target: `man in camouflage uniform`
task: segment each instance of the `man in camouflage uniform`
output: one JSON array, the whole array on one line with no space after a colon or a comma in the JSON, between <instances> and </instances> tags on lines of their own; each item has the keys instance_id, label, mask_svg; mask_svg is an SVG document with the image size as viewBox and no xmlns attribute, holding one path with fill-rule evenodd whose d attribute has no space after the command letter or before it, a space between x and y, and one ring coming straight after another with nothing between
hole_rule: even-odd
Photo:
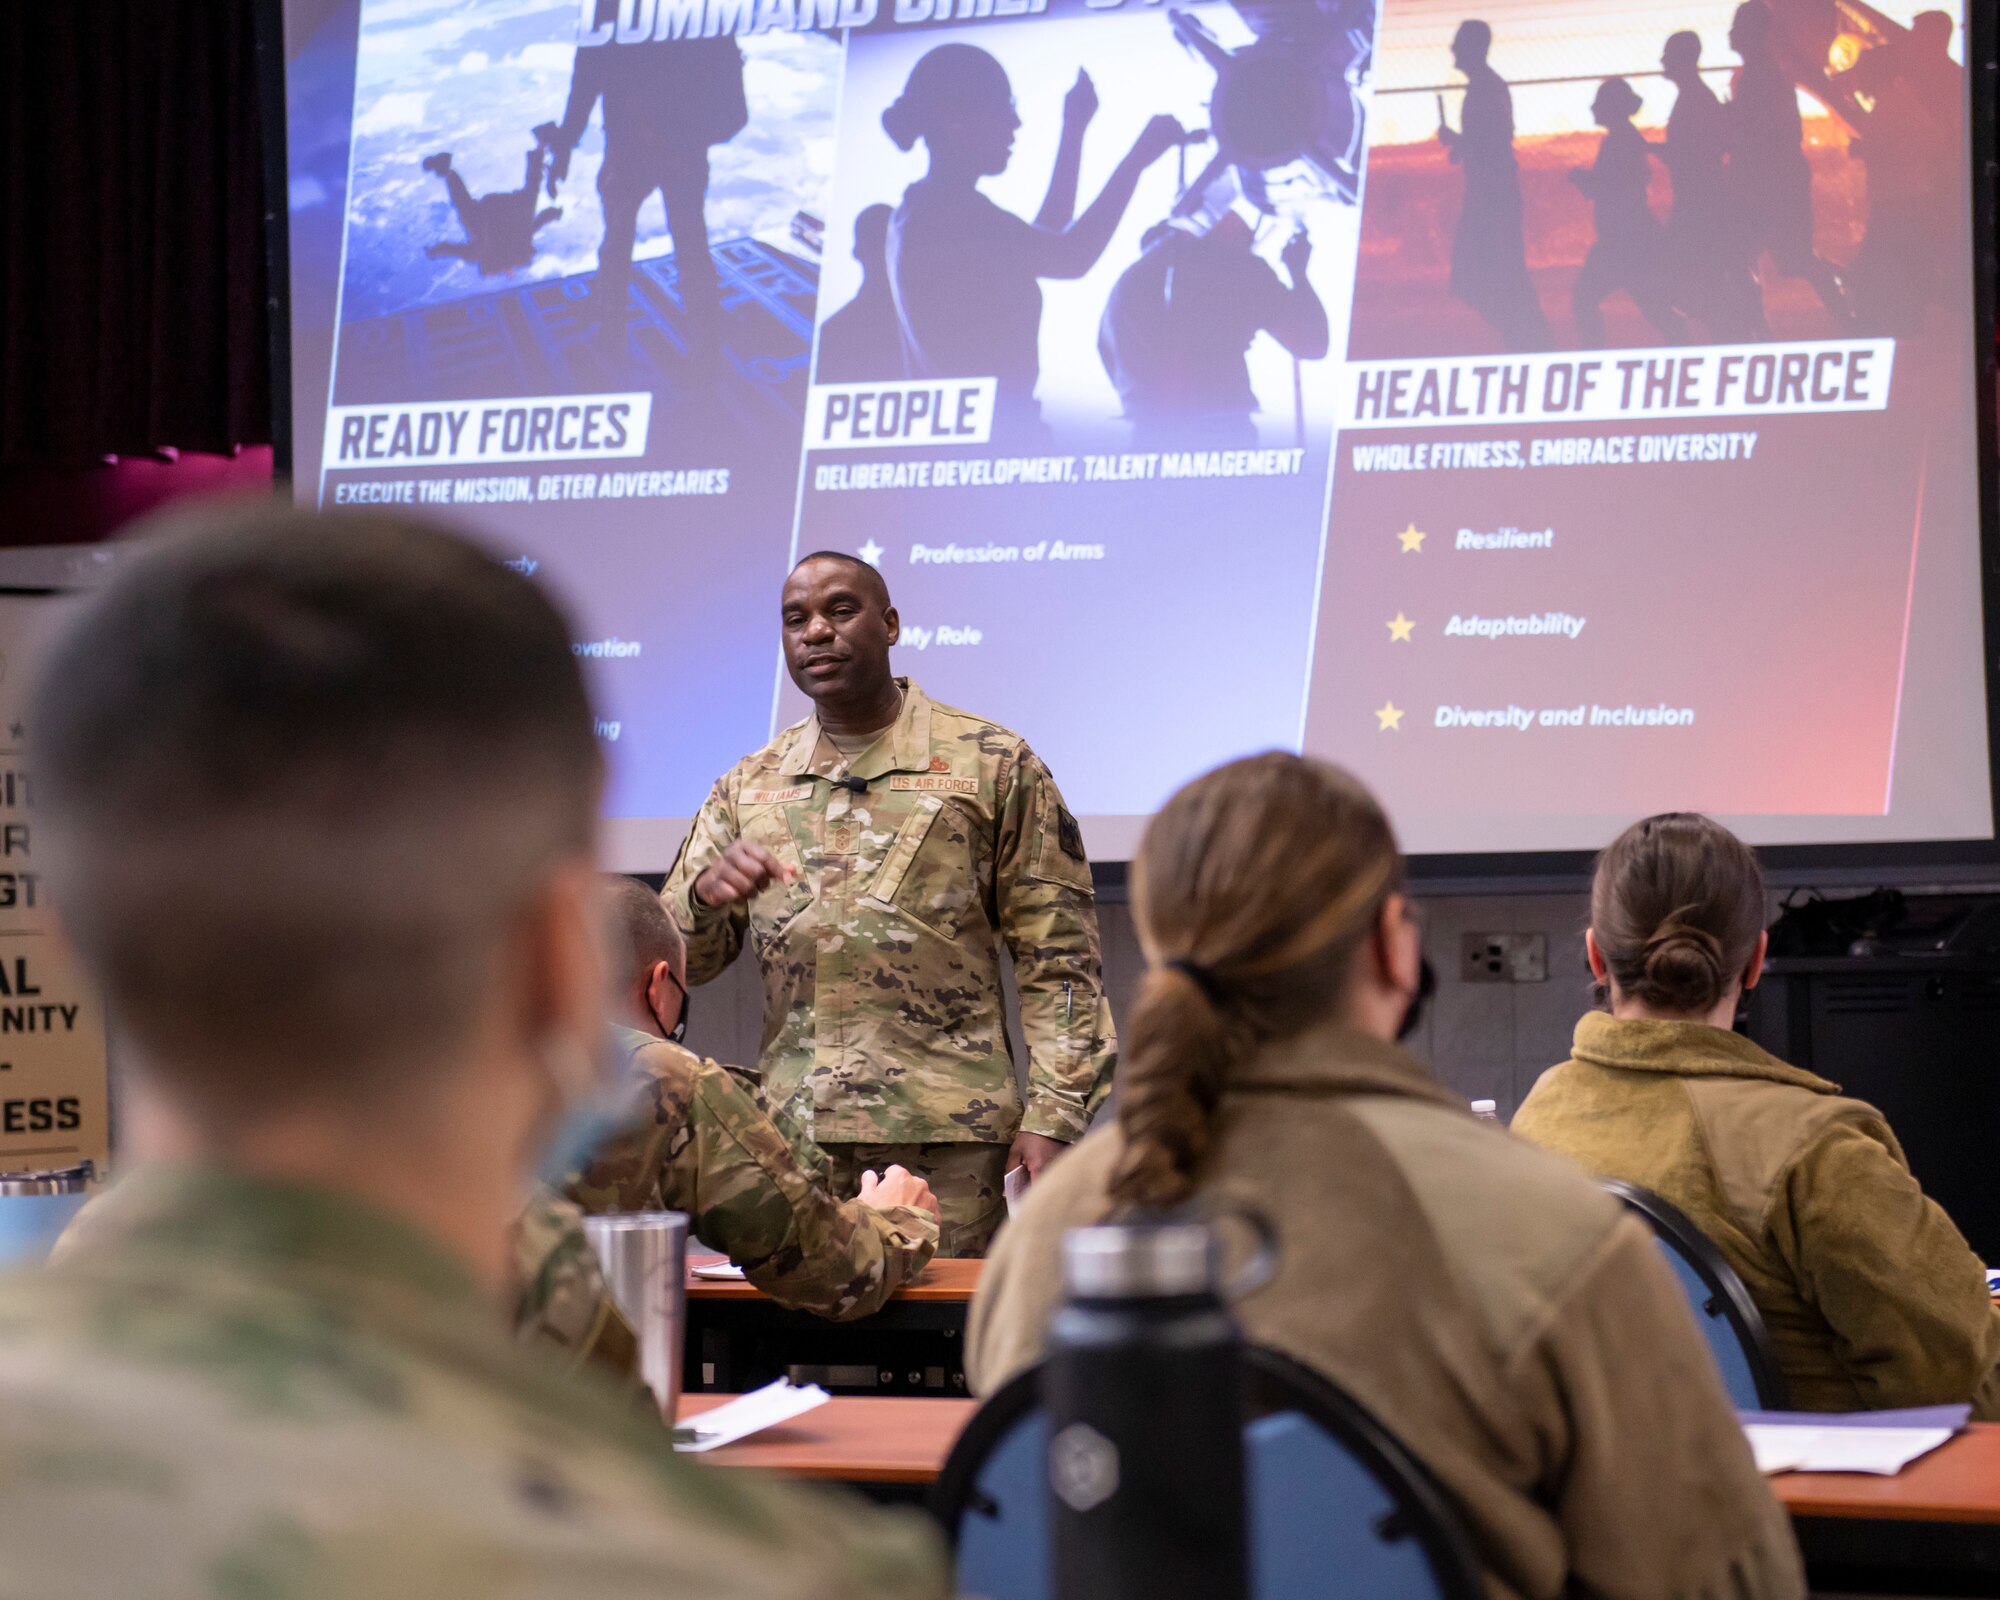
<instances>
[{"instance_id":1,"label":"man in camouflage uniform","mask_svg":"<svg viewBox=\"0 0 2000 1600\"><path fill-rule=\"evenodd\" d=\"M1046 767L1016 733L932 701L888 665L900 623L880 574L852 557L821 552L803 559L785 583L780 611L787 668L816 711L726 773L703 806L665 888L664 901L688 937L689 980L698 985L720 975L748 939L763 973L766 1001L761 1064L766 1102L825 1149L838 1192L851 1192L863 1170L896 1161L927 1177L943 1209L943 1255L979 1255L1004 1216L1002 1175L1017 1164L1032 1176L1084 1130L1109 1087L1116 1041L1103 990L1092 881L1079 830ZM1029 1057L1026 1105L1016 1087L1002 1004L1000 944L1013 958Z\"/></svg>"},{"instance_id":2,"label":"man in camouflage uniform","mask_svg":"<svg viewBox=\"0 0 2000 1600\"><path fill-rule=\"evenodd\" d=\"M867 1315L920 1272L936 1248L939 1224L929 1186L899 1166L865 1178L858 1198L839 1202L827 1189L818 1152L808 1141L795 1147L729 1072L669 1041L684 1000L685 954L678 931L653 892L632 878L613 878L608 887L627 972L622 1008L628 1022L614 1028L637 1084L641 1113L597 1152L568 1187L569 1196L592 1213L669 1209L686 1212L699 1239L744 1266L747 1279L779 1302L836 1319Z\"/></svg>"},{"instance_id":3,"label":"man in camouflage uniform","mask_svg":"<svg viewBox=\"0 0 2000 1600\"><path fill-rule=\"evenodd\" d=\"M937 1600L946 1588L934 1538L915 1520L675 1457L665 1432L626 1397L523 1349L506 1326L516 1223L530 1170L563 1121L601 1093L604 971L594 853L601 761L567 623L532 586L471 546L403 519L284 512L267 505L240 514L243 525L153 547L97 594L56 649L28 719L37 783L35 850L54 902L130 1048L121 1208L48 1268L0 1279L0 1557L9 1594L292 1600Z\"/></svg>"}]
</instances>

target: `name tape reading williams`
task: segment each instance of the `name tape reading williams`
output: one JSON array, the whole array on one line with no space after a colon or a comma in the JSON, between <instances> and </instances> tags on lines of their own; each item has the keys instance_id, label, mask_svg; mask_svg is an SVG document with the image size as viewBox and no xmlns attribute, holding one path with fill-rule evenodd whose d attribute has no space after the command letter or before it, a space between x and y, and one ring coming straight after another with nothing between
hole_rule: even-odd
<instances>
[{"instance_id":1,"label":"name tape reading williams","mask_svg":"<svg viewBox=\"0 0 2000 1600\"><path fill-rule=\"evenodd\" d=\"M1349 363L1342 377L1341 429L1488 424L1492 422L1589 422L1739 415L1879 411L1888 404L1895 346L1892 338L1603 351L1595 354L1539 354L1516 358L1470 357L1431 361L1370 361Z\"/></svg>"},{"instance_id":2,"label":"name tape reading williams","mask_svg":"<svg viewBox=\"0 0 2000 1600\"><path fill-rule=\"evenodd\" d=\"M623 393L521 397L449 403L336 406L328 410L323 459L328 470L418 465L441 466L544 460L633 458L645 454L653 396L649 391Z\"/></svg>"},{"instance_id":3,"label":"name tape reading williams","mask_svg":"<svg viewBox=\"0 0 2000 1600\"><path fill-rule=\"evenodd\" d=\"M805 447L808 451L896 447L974 445L990 442L997 380L991 377L980 378L815 385L808 400Z\"/></svg>"}]
</instances>

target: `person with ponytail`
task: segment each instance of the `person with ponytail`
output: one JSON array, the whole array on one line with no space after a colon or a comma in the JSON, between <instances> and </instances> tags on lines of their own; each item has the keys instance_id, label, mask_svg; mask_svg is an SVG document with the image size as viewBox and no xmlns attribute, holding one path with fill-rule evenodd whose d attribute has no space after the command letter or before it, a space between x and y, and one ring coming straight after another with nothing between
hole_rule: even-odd
<instances>
[{"instance_id":1,"label":"person with ponytail","mask_svg":"<svg viewBox=\"0 0 2000 1600\"><path fill-rule=\"evenodd\" d=\"M1767 1600L1805 1592L1789 1524L1756 1470L1709 1356L1647 1229L1569 1165L1481 1123L1398 1044L1424 991L1424 966L1391 824L1367 789L1338 767L1277 751L1229 763L1181 789L1149 824L1131 868L1132 908L1148 968L1125 1028L1117 1114L1047 1172L1000 1235L971 1313L967 1372L982 1394L1039 1358L1060 1294L1060 1244L1066 1229L1117 1218L1254 1209L1276 1233L1276 1273L1234 1306L1248 1338L1307 1364L1349 1392L1427 1466L1456 1502L1497 1598L1589 1594L1604 1600Z\"/></svg>"},{"instance_id":2,"label":"person with ponytail","mask_svg":"<svg viewBox=\"0 0 2000 1600\"><path fill-rule=\"evenodd\" d=\"M1046 434L1034 393L1040 376L1041 279L1081 279L1102 256L1148 166L1186 137L1177 120L1164 114L1149 119L1092 204L1075 214L1083 138L1099 104L1090 77L1081 71L1065 98L1057 156L1044 203L1032 223L1006 210L978 191L980 181L1006 171L1020 122L1007 72L991 52L965 43L944 43L919 58L900 95L882 114L882 127L899 150L911 151L920 140L928 147L928 172L908 187L889 224L887 257L908 375L921 378L991 377L997 379L996 429L1017 439Z\"/></svg>"},{"instance_id":3,"label":"person with ponytail","mask_svg":"<svg viewBox=\"0 0 2000 1600\"><path fill-rule=\"evenodd\" d=\"M1727 829L1705 816L1673 812L1634 823L1602 853L1595 868L1586 954L1609 1009L1586 1014L1576 1026L1572 1059L1545 1072L1513 1120L1513 1131L1596 1172L1655 1192L1687 1214L1741 1277L1764 1319L1794 1407L1832 1412L1968 1402L1982 1419L2000 1418L2000 1327L1980 1262L1945 1212L1924 1195L1882 1113L1841 1093L1838 1085L1775 1058L1731 1028L1743 997L1760 979L1767 947L1765 890L1754 852Z\"/></svg>"}]
</instances>

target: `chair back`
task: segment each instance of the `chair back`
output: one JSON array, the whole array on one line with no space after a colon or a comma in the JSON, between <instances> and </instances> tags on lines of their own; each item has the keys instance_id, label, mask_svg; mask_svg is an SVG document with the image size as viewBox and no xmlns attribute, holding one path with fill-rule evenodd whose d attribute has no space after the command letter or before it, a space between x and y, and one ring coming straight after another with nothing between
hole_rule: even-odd
<instances>
[{"instance_id":1,"label":"chair back","mask_svg":"<svg viewBox=\"0 0 2000 1600\"><path fill-rule=\"evenodd\" d=\"M1620 1180L1603 1179L1600 1185L1643 1219L1653 1231L1668 1264L1680 1284L1718 1366L1731 1404L1738 1409L1784 1410L1787 1405L1785 1385L1763 1318L1739 1276L1688 1216L1658 1194Z\"/></svg>"},{"instance_id":2,"label":"chair back","mask_svg":"<svg viewBox=\"0 0 2000 1600\"><path fill-rule=\"evenodd\" d=\"M1316 1374L1276 1352L1254 1348L1246 1352L1245 1443L1250 1502L1252 1581L1255 1600L1293 1600L1302 1595L1396 1600L1480 1600L1485 1591L1478 1566L1449 1499L1420 1464L1352 1398ZM954 1545L958 1591L992 1600L1048 1600L1053 1591L1046 1499L1047 1414L1040 1405L1040 1369L1028 1369L991 1396L961 1435L936 1485L932 1505Z\"/></svg>"}]
</instances>

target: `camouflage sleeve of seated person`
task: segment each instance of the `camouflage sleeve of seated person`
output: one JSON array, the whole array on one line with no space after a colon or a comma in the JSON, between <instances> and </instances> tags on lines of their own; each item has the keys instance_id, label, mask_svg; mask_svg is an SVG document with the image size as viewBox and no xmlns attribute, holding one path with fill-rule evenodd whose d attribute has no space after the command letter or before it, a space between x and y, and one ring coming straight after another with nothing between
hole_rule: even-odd
<instances>
[{"instance_id":1,"label":"camouflage sleeve of seated person","mask_svg":"<svg viewBox=\"0 0 2000 1600\"><path fill-rule=\"evenodd\" d=\"M515 1330L522 1342L551 1354L573 1371L587 1366L632 1385L637 1383L637 1344L634 1332L614 1304L596 1256L584 1232L582 1208L538 1185L514 1226Z\"/></svg>"},{"instance_id":2,"label":"camouflage sleeve of seated person","mask_svg":"<svg viewBox=\"0 0 2000 1600\"><path fill-rule=\"evenodd\" d=\"M818 1151L807 1141L794 1146L737 1080L720 1067L666 1041L656 1040L633 1054L633 1067L646 1081L637 1119L603 1146L568 1192L589 1212L667 1209L686 1211L695 1236L744 1267L748 1280L782 1303L838 1320L866 1315L922 1271L937 1247L938 1223L928 1212L905 1205L883 1209L834 1198L820 1175Z\"/></svg>"}]
</instances>

